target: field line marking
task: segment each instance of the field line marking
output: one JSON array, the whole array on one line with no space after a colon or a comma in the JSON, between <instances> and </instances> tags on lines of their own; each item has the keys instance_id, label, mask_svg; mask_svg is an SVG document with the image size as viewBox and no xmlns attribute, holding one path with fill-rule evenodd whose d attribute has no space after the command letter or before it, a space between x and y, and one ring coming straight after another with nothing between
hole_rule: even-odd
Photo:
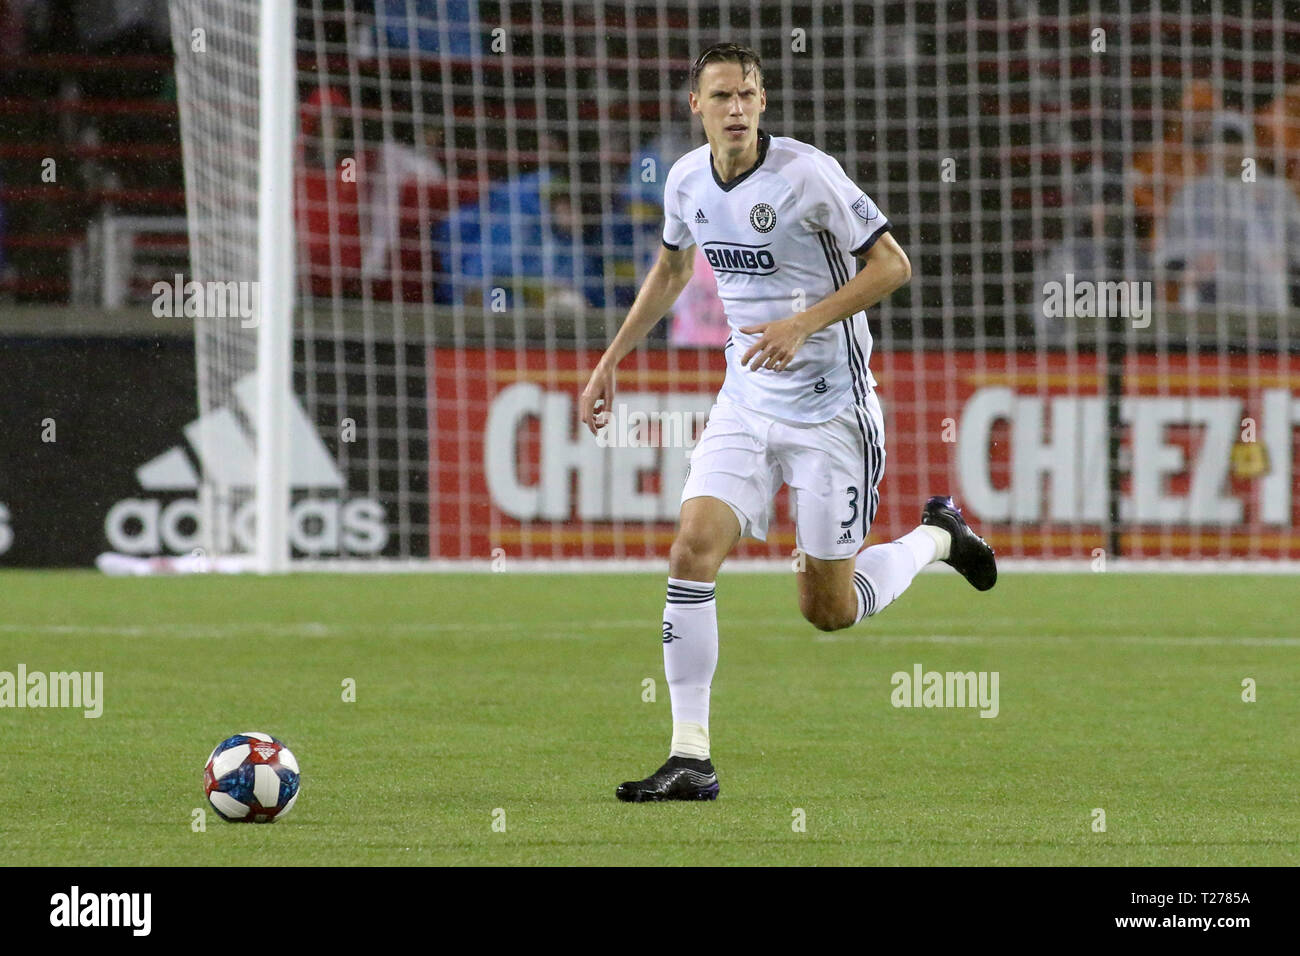
<instances>
[{"instance_id":1,"label":"field line marking","mask_svg":"<svg viewBox=\"0 0 1300 956\"><path fill-rule=\"evenodd\" d=\"M365 631L370 638L374 629L395 636L427 634L531 634L548 639L589 637L595 630L644 629L657 638L660 631L642 618L583 621L568 629L549 622L410 623L362 625L334 625L317 622L272 625L254 622L218 625L42 625L0 624L0 634L113 636L128 637L171 637L191 639L255 636L274 637L349 637ZM1222 646L1300 647L1300 637L1211 635L1171 636L1147 635L1044 635L1040 636L920 634L912 635L873 633L868 626L852 632L816 633L810 638L817 643L853 642L887 644L1009 644L1036 645L1069 643L1092 644L1120 644L1175 647ZM784 639L805 635L777 632L773 636ZM732 620L732 624L758 623Z\"/></svg>"},{"instance_id":2,"label":"field line marking","mask_svg":"<svg viewBox=\"0 0 1300 956\"><path fill-rule=\"evenodd\" d=\"M1200 635L1181 637L1138 635L1050 635L1038 636L982 635L891 635L871 634L865 631L857 634L818 634L812 639L816 642L860 642L890 644L921 643L936 644L1016 644L1035 645L1059 643L1097 643L1166 646L1261 646L1294 647L1300 646L1300 637L1261 636Z\"/></svg>"}]
</instances>

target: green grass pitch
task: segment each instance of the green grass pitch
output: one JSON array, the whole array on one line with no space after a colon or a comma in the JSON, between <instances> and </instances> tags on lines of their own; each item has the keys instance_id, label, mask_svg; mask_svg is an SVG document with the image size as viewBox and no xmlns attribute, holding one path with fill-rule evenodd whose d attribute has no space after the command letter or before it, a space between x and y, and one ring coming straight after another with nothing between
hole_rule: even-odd
<instances>
[{"instance_id":1,"label":"green grass pitch","mask_svg":"<svg viewBox=\"0 0 1300 956\"><path fill-rule=\"evenodd\" d=\"M617 782L651 772L665 757L671 717L660 651L663 574L318 575L112 579L84 573L0 573L0 671L103 671L105 712L96 720L70 710L0 709L0 842L8 865L735 864L1251 865L1300 863L1300 602L1294 578L1261 576L1009 575L983 596L950 573L923 575L895 606L855 629L822 635L798 617L791 577L723 571L718 587L722 654L713 694L712 735L722 794L715 804L623 805L612 796ZM294 748L304 771L302 796L289 816L270 826L229 825L208 811L205 833L192 830L205 758L223 736L252 729L273 733ZM971 709L893 708L890 677L919 663L928 671L998 671L1000 714L988 720ZM1244 678L1257 681L1257 701L1242 701ZM1105 832L1093 832L1094 808L1105 810ZM342 701L346 678L355 680L356 702ZM643 701L645 678L656 681L656 701Z\"/></svg>"}]
</instances>

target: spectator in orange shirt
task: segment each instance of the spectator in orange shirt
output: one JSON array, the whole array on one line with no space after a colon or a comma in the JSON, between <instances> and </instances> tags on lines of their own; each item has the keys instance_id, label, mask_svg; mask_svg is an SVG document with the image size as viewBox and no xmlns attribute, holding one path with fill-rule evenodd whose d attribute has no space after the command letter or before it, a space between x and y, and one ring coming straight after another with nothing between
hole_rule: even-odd
<instances>
[{"instance_id":1,"label":"spectator in orange shirt","mask_svg":"<svg viewBox=\"0 0 1300 956\"><path fill-rule=\"evenodd\" d=\"M1300 198L1300 83L1288 87L1255 114L1255 130L1261 158L1269 160L1276 175L1285 179L1296 194Z\"/></svg>"},{"instance_id":2,"label":"spectator in orange shirt","mask_svg":"<svg viewBox=\"0 0 1300 956\"><path fill-rule=\"evenodd\" d=\"M1226 112L1216 119L1210 149L1211 163L1205 175L1188 182L1171 201L1153 256L1157 271L1168 276L1177 291L1177 301L1183 308L1225 312L1283 314L1300 300L1300 202L1282 180L1242 162L1255 157L1250 128L1246 118Z\"/></svg>"},{"instance_id":3,"label":"spectator in orange shirt","mask_svg":"<svg viewBox=\"0 0 1300 956\"><path fill-rule=\"evenodd\" d=\"M1155 243L1154 227L1164 219L1169 202L1185 182L1203 175L1206 170L1208 149L1214 117L1222 108L1220 95L1208 81L1199 80L1191 83L1183 90L1177 110L1164 113L1162 139L1151 148L1135 154L1132 164L1135 176L1133 199L1140 225L1147 228L1147 249Z\"/></svg>"}]
</instances>

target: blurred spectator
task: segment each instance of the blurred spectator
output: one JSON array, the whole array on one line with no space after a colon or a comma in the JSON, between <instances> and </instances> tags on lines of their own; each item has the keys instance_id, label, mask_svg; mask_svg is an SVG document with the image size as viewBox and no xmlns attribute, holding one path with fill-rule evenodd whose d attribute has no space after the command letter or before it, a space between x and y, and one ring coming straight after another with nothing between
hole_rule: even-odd
<instances>
[{"instance_id":1,"label":"blurred spectator","mask_svg":"<svg viewBox=\"0 0 1300 956\"><path fill-rule=\"evenodd\" d=\"M312 90L301 110L302 137L297 172L297 225L300 247L305 258L306 286L313 295L326 296L337 293L356 297L361 291L361 236L357 180L361 178L364 158L354 155L349 102L337 89L316 87ZM351 176L347 174L347 158L355 161Z\"/></svg>"},{"instance_id":2,"label":"blurred spectator","mask_svg":"<svg viewBox=\"0 0 1300 956\"><path fill-rule=\"evenodd\" d=\"M74 0L76 31L83 50L103 54L132 54L164 52L170 48L168 0Z\"/></svg>"},{"instance_id":3,"label":"blurred spectator","mask_svg":"<svg viewBox=\"0 0 1300 956\"><path fill-rule=\"evenodd\" d=\"M695 252L694 273L674 306L669 337L671 344L681 346L720 346L725 344L731 334L725 309L717 291L716 277L705 255L697 246Z\"/></svg>"},{"instance_id":4,"label":"blurred spectator","mask_svg":"<svg viewBox=\"0 0 1300 956\"><path fill-rule=\"evenodd\" d=\"M585 229L567 181L556 179L548 182L542 191L542 201L537 216L520 215L510 221L510 235L508 243L493 243L492 274L494 284L507 288L513 293L511 304L569 312L581 312L585 306L604 308L605 299L603 259L589 229Z\"/></svg>"},{"instance_id":5,"label":"blurred spectator","mask_svg":"<svg viewBox=\"0 0 1300 956\"><path fill-rule=\"evenodd\" d=\"M0 0L0 56L15 56L26 52L27 31L26 26L28 9L32 4L32 0Z\"/></svg>"},{"instance_id":6,"label":"blurred spectator","mask_svg":"<svg viewBox=\"0 0 1300 956\"><path fill-rule=\"evenodd\" d=\"M1293 191L1300 197L1300 83L1288 87L1255 114L1256 141L1262 158L1269 158L1274 172L1288 181Z\"/></svg>"},{"instance_id":7,"label":"blurred spectator","mask_svg":"<svg viewBox=\"0 0 1300 956\"><path fill-rule=\"evenodd\" d=\"M668 116L665 120L661 132L633 150L626 178L620 190L617 205L622 227L633 242L633 256L637 285L658 257L662 237L664 184L673 163L696 146L690 137L693 126L688 104L689 86L672 98Z\"/></svg>"},{"instance_id":8,"label":"blurred spectator","mask_svg":"<svg viewBox=\"0 0 1300 956\"><path fill-rule=\"evenodd\" d=\"M491 185L478 204L462 206L456 215L432 225L433 247L450 282L439 287L436 301L475 305L488 301L493 284L494 266L502 263L503 250L511 250L529 235L536 237L543 212L543 193L551 182L562 178L567 162L567 137L562 130L544 128L538 132L537 168Z\"/></svg>"},{"instance_id":9,"label":"blurred spectator","mask_svg":"<svg viewBox=\"0 0 1300 956\"><path fill-rule=\"evenodd\" d=\"M462 207L457 213L433 223L431 227L431 244L439 263L439 282L435 290L435 302L442 304L480 304L485 301L487 290L486 276L487 250L480 207L476 204Z\"/></svg>"},{"instance_id":10,"label":"blurred spectator","mask_svg":"<svg viewBox=\"0 0 1300 956\"><path fill-rule=\"evenodd\" d=\"M424 53L469 57L481 55L481 48L477 0L414 0L415 16L415 34L411 34L412 21L408 17L409 0L378 0L375 5L376 26L382 40L389 48L403 50L413 47Z\"/></svg>"},{"instance_id":11,"label":"blurred spectator","mask_svg":"<svg viewBox=\"0 0 1300 956\"><path fill-rule=\"evenodd\" d=\"M1208 81L1198 80L1191 83L1183 90L1177 110L1164 113L1161 139L1153 148L1136 153L1133 160L1134 183L1133 199L1141 225L1149 229L1163 220L1169 201L1187 180L1200 176L1205 172L1206 154L1213 117L1223 107L1218 93ZM1154 241L1154 236L1148 231L1148 248Z\"/></svg>"},{"instance_id":12,"label":"blurred spectator","mask_svg":"<svg viewBox=\"0 0 1300 956\"><path fill-rule=\"evenodd\" d=\"M513 222L537 220L541 215L543 187L550 181L551 173L545 169L491 185L478 204L463 206L457 214L432 226L433 246L450 280L450 290L440 290L438 300L478 306L489 301L495 262L500 255L499 250L509 250L519 230L512 228Z\"/></svg>"},{"instance_id":13,"label":"blurred spectator","mask_svg":"<svg viewBox=\"0 0 1300 956\"><path fill-rule=\"evenodd\" d=\"M1298 302L1294 287L1300 272L1300 202L1282 181L1256 168L1253 181L1243 181L1243 159L1254 155L1248 123L1238 114L1220 114L1214 121L1207 174L1192 181L1175 196L1160 228L1153 262L1167 278L1178 303L1185 308L1234 309L1280 313Z\"/></svg>"},{"instance_id":14,"label":"blurred spectator","mask_svg":"<svg viewBox=\"0 0 1300 956\"><path fill-rule=\"evenodd\" d=\"M631 269L619 268L619 280L638 286L658 258L662 243L664 182L673 164L694 146L685 135L690 119L689 113L680 121L681 129L672 124L661 134L634 151L626 179L621 187L615 212L615 242L620 251L631 257Z\"/></svg>"},{"instance_id":15,"label":"blurred spectator","mask_svg":"<svg viewBox=\"0 0 1300 956\"><path fill-rule=\"evenodd\" d=\"M1147 274L1148 268L1144 255L1138 250L1139 262L1122 262L1125 231L1130 225L1124 203L1125 189L1122 175L1112 174L1101 168L1088 168L1077 177L1066 207L1063 211L1063 238L1039 262L1035 272L1032 316L1038 335L1054 345L1069 340L1073 331L1069 319L1044 315L1044 286L1053 281L1068 286L1067 276L1073 276L1074 282L1087 281L1095 283L1134 280Z\"/></svg>"},{"instance_id":16,"label":"blurred spectator","mask_svg":"<svg viewBox=\"0 0 1300 956\"><path fill-rule=\"evenodd\" d=\"M404 212L412 212L403 203L403 197L414 191L418 203L422 193L431 185L446 182L446 172L438 157L442 153L443 133L441 127L426 125L414 146L386 139L375 152L372 171L365 177L367 222L366 241L362 264L362 276L367 279L381 277L389 273L391 266L390 256L400 248L401 229Z\"/></svg>"},{"instance_id":17,"label":"blurred spectator","mask_svg":"<svg viewBox=\"0 0 1300 956\"><path fill-rule=\"evenodd\" d=\"M673 163L696 146L683 130L671 129L641 145L640 149L634 151L626 182L623 188L623 196L627 202L647 202L660 209L663 205L664 183ZM689 115L681 123L689 123Z\"/></svg>"},{"instance_id":18,"label":"blurred spectator","mask_svg":"<svg viewBox=\"0 0 1300 956\"><path fill-rule=\"evenodd\" d=\"M672 99L673 108L662 133L646 142L633 155L627 178L622 190L620 215L625 224L620 232L631 244L634 269L633 294L658 257L662 244L664 182L673 164L697 145L689 138L694 125L687 104L687 89ZM668 337L671 344L685 346L724 345L730 332L713 269L697 247L693 275L669 313Z\"/></svg>"}]
</instances>

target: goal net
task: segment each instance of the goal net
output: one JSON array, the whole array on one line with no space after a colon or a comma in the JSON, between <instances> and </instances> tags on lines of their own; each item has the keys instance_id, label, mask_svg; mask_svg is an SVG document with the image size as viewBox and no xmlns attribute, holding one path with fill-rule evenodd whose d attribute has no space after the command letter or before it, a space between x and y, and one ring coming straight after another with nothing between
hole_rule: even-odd
<instances>
[{"instance_id":1,"label":"goal net","mask_svg":"<svg viewBox=\"0 0 1300 956\"><path fill-rule=\"evenodd\" d=\"M671 540L687 458L722 377L725 322L704 256L682 300L620 369L612 426L600 443L577 427L577 396L659 250L663 182L672 161L704 139L685 102L689 65L703 47L726 38L759 50L768 100L764 129L810 142L836 158L885 211L914 266L911 284L869 312L889 450L873 541L913 528L926 495L951 492L1003 557L1101 563L1109 559L1300 559L1295 494L1300 381L1295 322L1300 283L1300 22L1285 4L1172 2L750 3L437 0L298 0L296 11L297 122L282 131L293 165L292 399L287 428L290 541L294 558L484 561L663 558ZM258 278L258 3L246 0L171 0L194 281L217 284ZM255 491L258 332L235 317L195 318L209 539L218 554L253 549L249 503ZM767 541L744 543L741 556L789 560L795 545L792 515L783 491Z\"/></svg>"}]
</instances>

